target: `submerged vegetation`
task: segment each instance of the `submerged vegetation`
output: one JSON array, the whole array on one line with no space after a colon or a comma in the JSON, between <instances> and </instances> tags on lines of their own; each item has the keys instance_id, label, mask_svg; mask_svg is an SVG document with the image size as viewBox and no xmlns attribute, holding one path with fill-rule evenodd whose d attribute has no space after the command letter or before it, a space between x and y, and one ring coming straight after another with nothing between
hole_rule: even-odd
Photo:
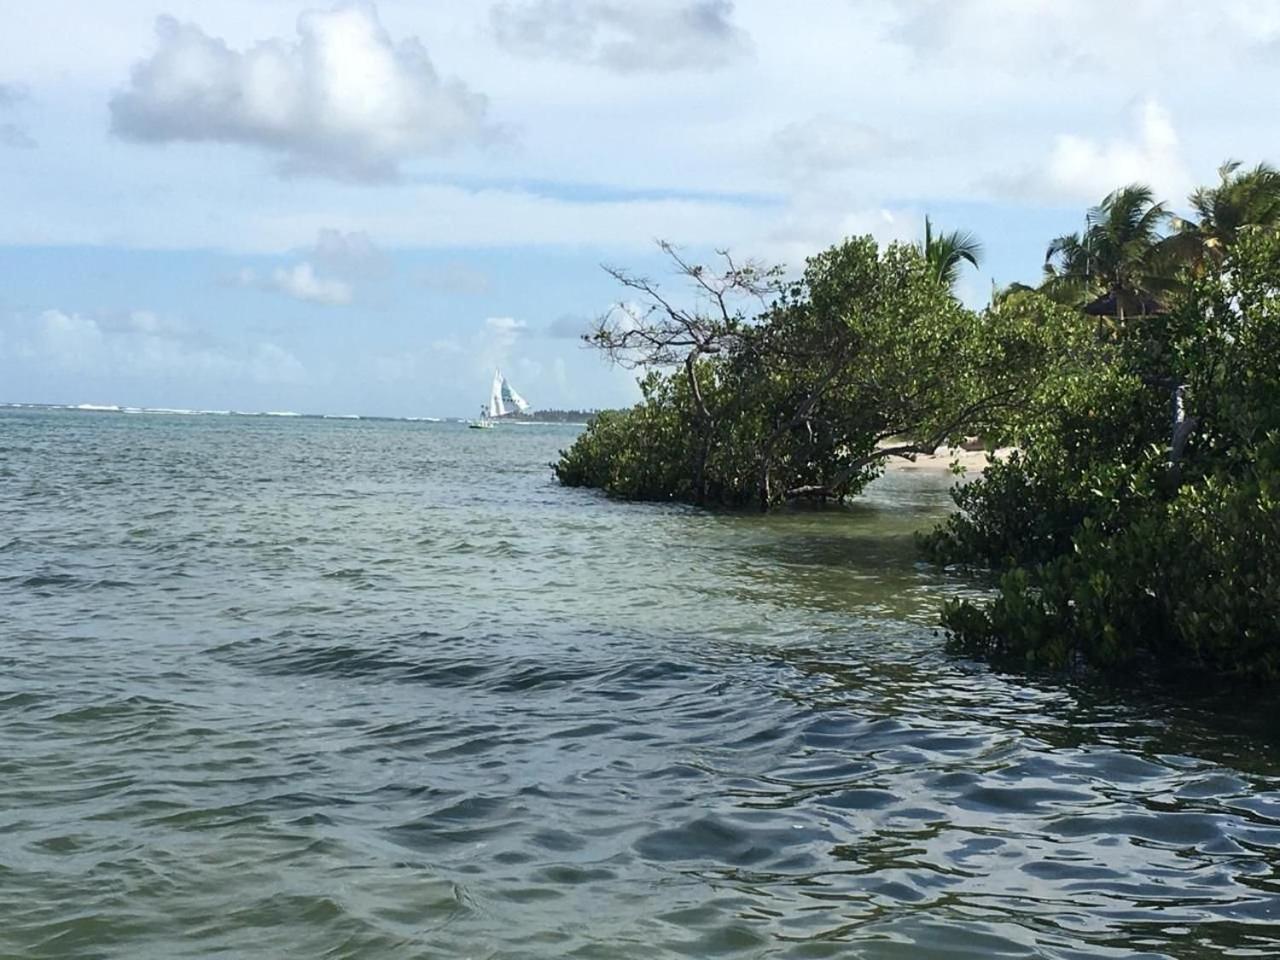
<instances>
[{"instance_id":1,"label":"submerged vegetation","mask_svg":"<svg viewBox=\"0 0 1280 960\"><path fill-rule=\"evenodd\" d=\"M1001 578L993 600L950 603L942 615L953 648L1039 668L1143 666L1254 682L1280 680L1280 173L1265 164L1246 170L1233 161L1220 168L1220 182L1190 197L1191 219L1179 218L1140 184L1120 188L1088 212L1083 232L1055 238L1047 247L1043 283L997 290L985 310L967 310L951 292L961 267L979 262L980 246L968 233L936 234L928 221L924 244L879 246L870 238L851 239L811 258L799 279L722 254L718 269L692 264L670 245L663 247L695 295L674 299L654 281L613 269L633 300L603 318L588 339L614 361L646 370L641 404L600 415L556 464L561 483L597 487L617 497L763 508L801 498L838 499L854 495L894 456L912 457L975 435L1015 450L953 493L958 509L942 527L922 537L922 551L935 562L993 569Z\"/></svg>"}]
</instances>

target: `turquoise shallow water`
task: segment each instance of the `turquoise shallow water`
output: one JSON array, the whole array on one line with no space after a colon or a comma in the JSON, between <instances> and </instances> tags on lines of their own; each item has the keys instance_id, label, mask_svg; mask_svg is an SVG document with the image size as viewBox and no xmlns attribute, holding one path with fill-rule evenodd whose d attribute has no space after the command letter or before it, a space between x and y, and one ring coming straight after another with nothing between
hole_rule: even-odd
<instances>
[{"instance_id":1,"label":"turquoise shallow water","mask_svg":"<svg viewBox=\"0 0 1280 960\"><path fill-rule=\"evenodd\" d=\"M763 518L614 503L553 484L547 465L575 428L508 426L483 433L448 424L17 410L0 412L0 957L662 958L1207 957L1280 955L1280 739L1267 704L1177 704L1153 695L1117 695L1006 676L944 654L931 627L941 596L973 588L914 562L909 533L947 510L944 482L927 476L888 476L854 509Z\"/></svg>"}]
</instances>

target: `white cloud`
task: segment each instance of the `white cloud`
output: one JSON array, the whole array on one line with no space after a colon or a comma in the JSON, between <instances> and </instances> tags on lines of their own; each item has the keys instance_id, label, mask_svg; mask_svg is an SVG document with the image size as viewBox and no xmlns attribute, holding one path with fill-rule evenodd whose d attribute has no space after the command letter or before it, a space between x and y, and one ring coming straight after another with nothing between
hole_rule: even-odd
<instances>
[{"instance_id":1,"label":"white cloud","mask_svg":"<svg viewBox=\"0 0 1280 960\"><path fill-rule=\"evenodd\" d=\"M344 276L383 274L388 268L385 256L364 231L344 232L330 227L319 230L315 244L309 256L323 266Z\"/></svg>"},{"instance_id":2,"label":"white cloud","mask_svg":"<svg viewBox=\"0 0 1280 960\"><path fill-rule=\"evenodd\" d=\"M1179 139L1168 111L1157 102L1149 99L1136 107L1132 131L1127 135L1105 141L1070 134L1058 135L1043 174L1043 182L1054 194L1067 199L1095 202L1117 187L1136 182L1150 185L1158 196L1177 202L1187 194L1193 180L1181 156Z\"/></svg>"},{"instance_id":3,"label":"white cloud","mask_svg":"<svg viewBox=\"0 0 1280 960\"><path fill-rule=\"evenodd\" d=\"M844 171L882 159L887 155L901 152L910 146L908 142L875 127L829 113L787 124L772 137L771 146L774 163L791 175L803 178Z\"/></svg>"},{"instance_id":4,"label":"white cloud","mask_svg":"<svg viewBox=\"0 0 1280 960\"><path fill-rule=\"evenodd\" d=\"M295 299L326 305L341 305L350 304L352 297L352 290L349 284L339 280L321 278L317 276L311 263L305 261L288 268L278 268L273 271L267 284L271 288Z\"/></svg>"},{"instance_id":5,"label":"white cloud","mask_svg":"<svg viewBox=\"0 0 1280 960\"><path fill-rule=\"evenodd\" d=\"M1273 0L1220 0L1222 10L1228 21L1241 35L1256 44L1271 45L1280 39L1280 10Z\"/></svg>"},{"instance_id":6,"label":"white cloud","mask_svg":"<svg viewBox=\"0 0 1280 960\"><path fill-rule=\"evenodd\" d=\"M189 333L184 323L146 311L137 311L122 318L90 316L51 308L34 317L11 317L12 333L4 342L0 356L9 356L59 372L92 377L118 376L137 379L236 380L263 383L301 383L307 378L304 366L292 353L268 341L231 347L204 342Z\"/></svg>"},{"instance_id":7,"label":"white cloud","mask_svg":"<svg viewBox=\"0 0 1280 960\"><path fill-rule=\"evenodd\" d=\"M109 333L133 333L166 337L184 337L191 333L189 326L182 319L148 310L134 310L123 316L105 315L96 322Z\"/></svg>"},{"instance_id":8,"label":"white cloud","mask_svg":"<svg viewBox=\"0 0 1280 960\"><path fill-rule=\"evenodd\" d=\"M255 347L247 360L246 367L249 376L256 382L264 384L294 384L306 382L306 371L301 361L287 350L273 343L263 342Z\"/></svg>"},{"instance_id":9,"label":"white cloud","mask_svg":"<svg viewBox=\"0 0 1280 960\"><path fill-rule=\"evenodd\" d=\"M64 369L83 370L92 366L102 354L105 341L104 333L95 320L73 313L67 313L57 310L47 310L41 314L36 326L34 338L24 344L21 348L36 355L50 358Z\"/></svg>"},{"instance_id":10,"label":"white cloud","mask_svg":"<svg viewBox=\"0 0 1280 960\"><path fill-rule=\"evenodd\" d=\"M477 359L478 369L487 370L507 364L511 354L526 326L525 321L507 316L485 318L482 329L473 342L471 351Z\"/></svg>"},{"instance_id":11,"label":"white cloud","mask_svg":"<svg viewBox=\"0 0 1280 960\"><path fill-rule=\"evenodd\" d=\"M1238 56L1241 49L1265 41L1261 27L1276 24L1273 0L1219 0L1213 4L1190 0L1073 0L925 0L857 0L886 13L890 27L887 35L917 54L922 61L939 61L968 71L976 80L991 71L1011 75L1024 82L1030 75L1087 77L1185 73L1188 49L1198 56L1216 57L1226 50Z\"/></svg>"},{"instance_id":12,"label":"white cloud","mask_svg":"<svg viewBox=\"0 0 1280 960\"><path fill-rule=\"evenodd\" d=\"M867 208L854 197L836 190L808 189L798 191L785 211L779 216L764 239L753 252L769 261L782 264L793 270L802 267L805 259L830 246L850 237L870 234L881 243L913 240L922 219L907 211L885 208Z\"/></svg>"},{"instance_id":13,"label":"white cloud","mask_svg":"<svg viewBox=\"0 0 1280 960\"><path fill-rule=\"evenodd\" d=\"M505 316L503 317L488 317L484 322L486 329L491 332L496 339L505 342L513 342L518 335L526 326L525 321Z\"/></svg>"},{"instance_id":14,"label":"white cloud","mask_svg":"<svg viewBox=\"0 0 1280 960\"><path fill-rule=\"evenodd\" d=\"M207 141L247 144L284 155L282 171L360 180L392 179L398 175L400 162L418 155L439 153L486 138L486 99L456 80L441 80L417 38L393 42L380 23L372 3L355 3L324 11L307 11L297 19L297 40L267 39L240 53L195 25L164 16L157 20L158 49L134 67L129 86L111 99L112 130L119 136L140 142Z\"/></svg>"},{"instance_id":15,"label":"white cloud","mask_svg":"<svg viewBox=\"0 0 1280 960\"><path fill-rule=\"evenodd\" d=\"M242 268L227 279L234 286L251 287L279 293L301 301L325 305L346 305L352 302L354 290L347 278L359 276L368 277L386 272L385 258L364 232L346 232L324 227L318 233L315 245L303 252L306 259L289 266L281 266L262 276L252 268ZM318 263L339 276L321 276L314 263Z\"/></svg>"},{"instance_id":16,"label":"white cloud","mask_svg":"<svg viewBox=\"0 0 1280 960\"><path fill-rule=\"evenodd\" d=\"M492 26L498 42L508 51L523 56L549 58L599 66L625 73L679 69L710 70L722 67L751 51L749 36L732 22L734 4L728 0L651 0L642 4L626 0L537 0L533 2L497 4L491 11Z\"/></svg>"}]
</instances>

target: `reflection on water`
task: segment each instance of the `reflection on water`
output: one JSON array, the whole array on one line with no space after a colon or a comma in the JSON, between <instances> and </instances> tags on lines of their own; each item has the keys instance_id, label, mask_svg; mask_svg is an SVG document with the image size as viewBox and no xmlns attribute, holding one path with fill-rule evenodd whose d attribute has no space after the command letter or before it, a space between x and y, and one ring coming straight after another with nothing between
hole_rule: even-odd
<instances>
[{"instance_id":1,"label":"reflection on water","mask_svg":"<svg viewBox=\"0 0 1280 960\"><path fill-rule=\"evenodd\" d=\"M944 480L918 475L886 476L856 508L754 517L618 504L551 484L545 465L573 431L531 427L469 433L452 425L28 413L0 415L0 956L48 957L1070 957L1274 957L1280 937L1280 754L1270 705L1194 703L1004 676L942 654L932 627L941 595L980 588L916 563L909 534L948 509Z\"/></svg>"}]
</instances>

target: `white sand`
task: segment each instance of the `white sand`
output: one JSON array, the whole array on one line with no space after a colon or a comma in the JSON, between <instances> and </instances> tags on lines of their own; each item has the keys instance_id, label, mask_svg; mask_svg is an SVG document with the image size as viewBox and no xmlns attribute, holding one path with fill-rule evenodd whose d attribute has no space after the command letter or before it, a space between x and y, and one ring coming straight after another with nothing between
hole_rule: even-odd
<instances>
[{"instance_id":1,"label":"white sand","mask_svg":"<svg viewBox=\"0 0 1280 960\"><path fill-rule=\"evenodd\" d=\"M933 455L916 455L913 461L898 457L890 457L885 461L887 471L905 471L950 473L953 463L958 462L965 470L966 476L981 473L986 467L988 460L988 450L967 450L963 448L939 448ZM1010 453L1010 448L1000 448L993 452L996 459L1002 459Z\"/></svg>"}]
</instances>

